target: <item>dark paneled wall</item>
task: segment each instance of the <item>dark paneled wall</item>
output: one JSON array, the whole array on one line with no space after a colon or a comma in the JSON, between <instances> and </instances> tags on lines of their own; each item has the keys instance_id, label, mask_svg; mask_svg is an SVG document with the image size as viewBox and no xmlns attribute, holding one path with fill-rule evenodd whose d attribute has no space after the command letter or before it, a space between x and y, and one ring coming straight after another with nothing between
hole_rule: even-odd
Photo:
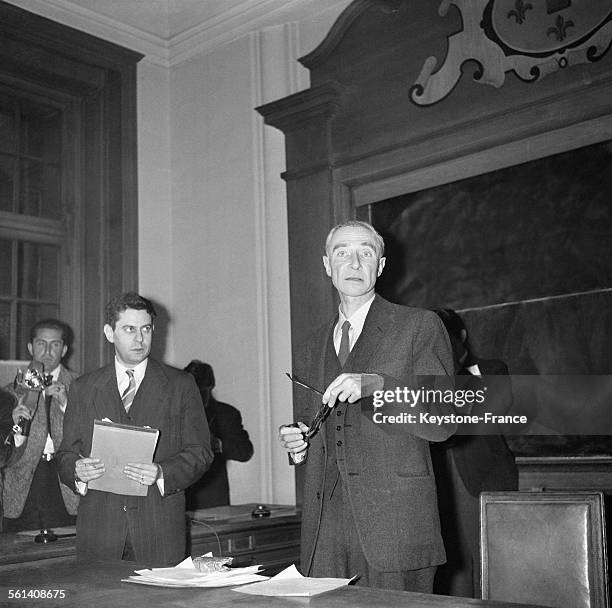
<instances>
[{"instance_id":1,"label":"dark paneled wall","mask_svg":"<svg viewBox=\"0 0 612 608\"><path fill-rule=\"evenodd\" d=\"M493 87L473 60L462 63L460 78L446 97L426 107L411 102L410 92L425 65L442 67L465 24L461 12L470 13L470 2L461 10L451 3L447 11L431 0L356 0L347 7L320 46L300 61L310 70L311 88L258 108L267 123L281 129L286 135L289 230L293 349L302 344L310 330L334 313L335 303L320 267L320 246L333 223L353 217L369 217L389 236L389 260L379 290L392 300L430 307L445 306L463 310L479 356L505 358L514 373L608 372L611 363L609 298L610 280L610 154L607 143L612 137L612 53L602 50L598 60L566 64L529 83L509 69Z\"/></svg>"},{"instance_id":2,"label":"dark paneled wall","mask_svg":"<svg viewBox=\"0 0 612 608\"><path fill-rule=\"evenodd\" d=\"M612 364L612 210L609 199L612 188L612 144L605 142L371 205L371 219L388 241L388 263L379 286L382 294L396 302L434 308L448 307L460 311L467 325L473 349L480 357L504 359L512 374L611 374ZM609 438L590 438L587 446L574 438L540 439L559 453L580 451L610 453ZM514 445L523 453L533 453L533 441L517 440Z\"/></svg>"},{"instance_id":3,"label":"dark paneled wall","mask_svg":"<svg viewBox=\"0 0 612 608\"><path fill-rule=\"evenodd\" d=\"M396 302L434 308L446 307L464 311L473 347L480 356L503 358L514 374L607 374L612 370L612 344L608 338L612 324L612 208L609 199L612 188L612 144L602 143L371 205L371 218L389 242L387 267L379 285L381 293Z\"/></svg>"}]
</instances>

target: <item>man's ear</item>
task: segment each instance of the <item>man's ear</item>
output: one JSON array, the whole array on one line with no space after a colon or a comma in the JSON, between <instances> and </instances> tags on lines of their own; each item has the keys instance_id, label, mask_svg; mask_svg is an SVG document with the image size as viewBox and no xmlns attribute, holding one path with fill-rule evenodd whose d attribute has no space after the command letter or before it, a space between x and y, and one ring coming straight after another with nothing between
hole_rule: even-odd
<instances>
[{"instance_id":1,"label":"man's ear","mask_svg":"<svg viewBox=\"0 0 612 608\"><path fill-rule=\"evenodd\" d=\"M323 263L327 276L331 277L331 268L329 260L329 259L326 255L322 257Z\"/></svg>"},{"instance_id":2,"label":"man's ear","mask_svg":"<svg viewBox=\"0 0 612 608\"><path fill-rule=\"evenodd\" d=\"M62 349L61 359L63 359L67 353L68 347L65 343Z\"/></svg>"},{"instance_id":3,"label":"man's ear","mask_svg":"<svg viewBox=\"0 0 612 608\"><path fill-rule=\"evenodd\" d=\"M30 341L27 345L27 349L29 354L33 357L33 347L31 342Z\"/></svg>"},{"instance_id":4,"label":"man's ear","mask_svg":"<svg viewBox=\"0 0 612 608\"><path fill-rule=\"evenodd\" d=\"M103 329L105 337L109 343L114 343L114 332L112 328L109 324L105 324Z\"/></svg>"},{"instance_id":5,"label":"man's ear","mask_svg":"<svg viewBox=\"0 0 612 608\"><path fill-rule=\"evenodd\" d=\"M378 267L377 276L378 278L382 273L385 266L386 261L386 257L381 257L378 263Z\"/></svg>"}]
</instances>

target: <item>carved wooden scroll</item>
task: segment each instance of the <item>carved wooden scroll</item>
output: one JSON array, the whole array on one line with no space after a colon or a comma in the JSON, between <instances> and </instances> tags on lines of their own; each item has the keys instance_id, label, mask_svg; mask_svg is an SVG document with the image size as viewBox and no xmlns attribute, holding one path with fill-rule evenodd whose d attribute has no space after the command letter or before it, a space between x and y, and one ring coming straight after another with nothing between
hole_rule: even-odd
<instances>
[{"instance_id":1,"label":"carved wooden scroll","mask_svg":"<svg viewBox=\"0 0 612 608\"><path fill-rule=\"evenodd\" d=\"M445 17L452 3L461 12L464 30L449 37L447 55L441 67L436 72L437 59L432 56L427 58L410 93L412 101L419 105L430 105L446 97L456 85L461 75L461 66L465 61L474 60L480 65L474 76L475 81L499 87L505 82L505 72L512 70L524 81L533 82L555 71L577 64L598 61L608 52L612 39L612 0L443 0L439 8L439 14Z\"/></svg>"}]
</instances>

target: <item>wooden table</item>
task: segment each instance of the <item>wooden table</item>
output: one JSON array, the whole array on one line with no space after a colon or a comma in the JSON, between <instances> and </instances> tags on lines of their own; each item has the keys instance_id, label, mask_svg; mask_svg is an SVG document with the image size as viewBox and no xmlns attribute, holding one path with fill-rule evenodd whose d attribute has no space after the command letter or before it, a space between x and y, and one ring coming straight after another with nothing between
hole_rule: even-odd
<instances>
[{"instance_id":1,"label":"wooden table","mask_svg":"<svg viewBox=\"0 0 612 608\"><path fill-rule=\"evenodd\" d=\"M66 561L45 560L34 563L27 570L16 564L0 573L0 605L31 607L92 608L205 608L442 608L518 608L525 605L413 593L390 591L354 586L347 587L310 598L281 598L242 594L227 588L210 589L178 588L166 588L125 583L120 580L130 575L139 565L123 562L92 564L78 563L73 559ZM64 590L64 599L26 599L8 600L8 589Z\"/></svg>"},{"instance_id":2,"label":"wooden table","mask_svg":"<svg viewBox=\"0 0 612 608\"><path fill-rule=\"evenodd\" d=\"M516 461L519 471L519 490L573 491L601 490L608 496L612 496L612 456L561 456L551 457L537 456L533 457L517 456Z\"/></svg>"},{"instance_id":3,"label":"wooden table","mask_svg":"<svg viewBox=\"0 0 612 608\"><path fill-rule=\"evenodd\" d=\"M243 563L261 563L274 572L299 561L301 513L294 506L269 505L270 517L254 518L250 515L257 504L242 505L212 508L186 513L191 524L188 529L189 553L194 556L212 551L214 555L233 555ZM31 537L15 534L0 534L0 582L3 578L3 571L14 564L22 564L25 569L42 560L69 561L75 557L75 537L61 538L49 544L36 544Z\"/></svg>"}]
</instances>

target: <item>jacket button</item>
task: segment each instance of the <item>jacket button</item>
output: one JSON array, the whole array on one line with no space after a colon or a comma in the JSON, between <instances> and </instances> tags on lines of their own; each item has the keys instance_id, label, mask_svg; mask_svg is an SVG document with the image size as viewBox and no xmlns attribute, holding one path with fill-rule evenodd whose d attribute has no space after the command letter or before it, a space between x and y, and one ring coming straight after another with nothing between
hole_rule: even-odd
<instances>
[{"instance_id":1,"label":"jacket button","mask_svg":"<svg viewBox=\"0 0 612 608\"><path fill-rule=\"evenodd\" d=\"M340 440L338 440L336 444L338 447L342 446L342 443L344 443Z\"/></svg>"},{"instance_id":2,"label":"jacket button","mask_svg":"<svg viewBox=\"0 0 612 608\"><path fill-rule=\"evenodd\" d=\"M316 494L316 498L319 499L320 499L321 494L319 493L321 492L317 492Z\"/></svg>"},{"instance_id":3,"label":"jacket button","mask_svg":"<svg viewBox=\"0 0 612 608\"><path fill-rule=\"evenodd\" d=\"M336 431L340 431L342 428L342 426L341 425L337 425L336 427Z\"/></svg>"},{"instance_id":4,"label":"jacket button","mask_svg":"<svg viewBox=\"0 0 612 608\"><path fill-rule=\"evenodd\" d=\"M337 416L342 416L342 411L338 410L337 411Z\"/></svg>"}]
</instances>

